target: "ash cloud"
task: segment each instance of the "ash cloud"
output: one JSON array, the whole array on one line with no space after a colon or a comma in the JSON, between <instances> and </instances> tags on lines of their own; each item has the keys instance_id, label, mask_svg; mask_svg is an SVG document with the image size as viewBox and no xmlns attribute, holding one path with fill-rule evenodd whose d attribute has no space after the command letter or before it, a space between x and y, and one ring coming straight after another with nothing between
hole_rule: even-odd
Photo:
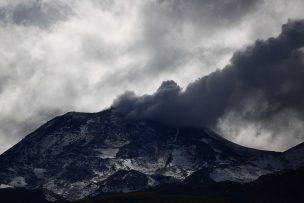
<instances>
[{"instance_id":1,"label":"ash cloud","mask_svg":"<svg viewBox=\"0 0 304 203\"><path fill-rule=\"evenodd\" d=\"M270 136L275 139L275 132L279 129L283 130L285 127L290 129L285 136L289 137L294 136L303 140L304 136L298 128L302 128L304 104L304 54L301 49L304 45L304 20L295 20L283 25L281 33L275 38L270 38L266 40L257 40L253 45L235 53L230 62L224 69L216 71L191 83L183 90L173 81L165 81L153 95L136 96L134 92L128 92L122 95L114 101L113 105L117 112L121 113L130 118L145 118L157 120L175 126L185 126L189 125L200 126L207 126L216 129L221 122L221 127L225 126L223 120L229 115L232 122L236 117L245 121L259 124L259 132L265 129L272 132ZM292 129L289 122L291 120L296 120L297 125Z\"/></svg>"}]
</instances>

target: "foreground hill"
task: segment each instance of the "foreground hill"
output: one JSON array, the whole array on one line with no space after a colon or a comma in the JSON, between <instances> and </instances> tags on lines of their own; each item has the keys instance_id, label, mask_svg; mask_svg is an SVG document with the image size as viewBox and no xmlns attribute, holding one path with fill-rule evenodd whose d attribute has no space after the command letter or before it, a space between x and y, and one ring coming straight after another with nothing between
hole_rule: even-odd
<instances>
[{"instance_id":1,"label":"foreground hill","mask_svg":"<svg viewBox=\"0 0 304 203\"><path fill-rule=\"evenodd\" d=\"M304 168L298 168L300 169L284 171L273 174L266 175L261 177L257 180L249 183L242 184L230 182L229 181L220 183L216 183L208 185L200 184L168 184L156 187L144 192L136 193L105 195L103 195L79 202L84 203L96 203L113 202L118 203L141 202L186 202L184 203L193 202L220 202L227 203L225 202L241 203L245 202L250 203L261 203L265 202L270 203L302 203L304 199L302 188L304 187Z\"/></svg>"},{"instance_id":2,"label":"foreground hill","mask_svg":"<svg viewBox=\"0 0 304 203\"><path fill-rule=\"evenodd\" d=\"M136 203L140 202L153 203L171 202L178 203L241 203L245 202L250 203L260 203L264 202L271 203L284 203L288 202L293 203L302 203L304 199L302 189L304 185L304 168L293 170L262 176L257 180L250 183L241 184L230 182L217 183L209 185L197 184L180 184L172 183L152 188L148 190L139 192L108 194L99 195L84 200L76 201L76 203ZM29 190L21 188L0 189L0 196L1 202L18 203L50 203L45 197L43 191L39 190ZM55 201L55 203L69 203L65 200Z\"/></svg>"}]
</instances>

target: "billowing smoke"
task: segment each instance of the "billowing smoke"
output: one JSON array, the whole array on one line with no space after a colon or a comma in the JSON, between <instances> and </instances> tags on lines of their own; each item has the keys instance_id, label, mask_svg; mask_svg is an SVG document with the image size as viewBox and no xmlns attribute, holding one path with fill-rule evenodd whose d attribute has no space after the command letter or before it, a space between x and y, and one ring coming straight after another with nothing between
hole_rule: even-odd
<instances>
[{"instance_id":1,"label":"billowing smoke","mask_svg":"<svg viewBox=\"0 0 304 203\"><path fill-rule=\"evenodd\" d=\"M240 120L255 123L260 130L266 129L272 131L271 135L274 135L278 129L284 129L284 126L296 130L296 134L290 135L300 137L303 141L301 133L298 129L303 128L302 121L304 121L304 55L303 51L304 43L304 21L298 20L296 21L290 21L286 24L282 26L282 31L280 35L275 38L270 38L264 41L260 40L256 41L253 45L235 53L232 58L229 65L222 69L214 72L207 76L201 78L188 85L185 89L180 88L174 81L165 81L153 95L148 95L138 96L133 92L126 92L114 101L113 106L118 112L123 114L130 118L145 118L157 120L175 126L186 126L190 125L199 126L207 126L213 128L226 126L223 124L225 119L232 121L236 118ZM290 126L291 120L298 124ZM288 131L285 133L292 133Z\"/></svg>"}]
</instances>

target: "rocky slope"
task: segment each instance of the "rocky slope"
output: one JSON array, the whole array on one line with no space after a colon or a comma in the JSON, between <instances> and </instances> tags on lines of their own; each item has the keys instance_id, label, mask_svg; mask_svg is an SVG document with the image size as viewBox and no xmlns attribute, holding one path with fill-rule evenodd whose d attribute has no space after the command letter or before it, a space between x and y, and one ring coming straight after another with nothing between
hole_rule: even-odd
<instances>
[{"instance_id":1,"label":"rocky slope","mask_svg":"<svg viewBox=\"0 0 304 203\"><path fill-rule=\"evenodd\" d=\"M62 198L69 200L77 200L90 196L113 192L126 192L142 190L165 183L178 183L194 181L201 183L208 182L222 182L228 180L239 183L249 182L255 180L262 175L289 168L297 168L303 165L304 155L304 146L300 145L284 153L279 153L255 150L239 146L228 141L208 129L193 127L174 128L162 125L156 122L147 120L129 120L118 114L112 108L98 113L81 113L71 112L55 118L45 124L32 133L25 137L22 141L0 156L0 184L4 187L24 187L28 189L42 189L49 200L54 200Z\"/></svg>"}]
</instances>

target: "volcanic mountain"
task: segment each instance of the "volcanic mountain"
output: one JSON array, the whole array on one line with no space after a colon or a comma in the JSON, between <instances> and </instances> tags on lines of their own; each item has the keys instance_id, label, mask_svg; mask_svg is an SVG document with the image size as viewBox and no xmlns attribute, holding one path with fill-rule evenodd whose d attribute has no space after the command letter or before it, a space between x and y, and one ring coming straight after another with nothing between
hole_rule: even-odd
<instances>
[{"instance_id":1,"label":"volcanic mountain","mask_svg":"<svg viewBox=\"0 0 304 203\"><path fill-rule=\"evenodd\" d=\"M164 125L155 121L140 119L131 120L115 112L115 109L111 108L97 113L86 113L70 112L52 119L30 134L17 144L0 156L0 187L23 187L27 189L41 189L49 200L63 199L68 200L78 200L88 197L116 192L125 192L140 191L165 184L200 184L221 183L227 181L238 183L246 183L254 181L263 175L270 174L283 170L299 168L304 165L304 148L303 144L282 153L251 149L237 145L221 137L210 129L197 127L186 127L176 128Z\"/></svg>"}]
</instances>

